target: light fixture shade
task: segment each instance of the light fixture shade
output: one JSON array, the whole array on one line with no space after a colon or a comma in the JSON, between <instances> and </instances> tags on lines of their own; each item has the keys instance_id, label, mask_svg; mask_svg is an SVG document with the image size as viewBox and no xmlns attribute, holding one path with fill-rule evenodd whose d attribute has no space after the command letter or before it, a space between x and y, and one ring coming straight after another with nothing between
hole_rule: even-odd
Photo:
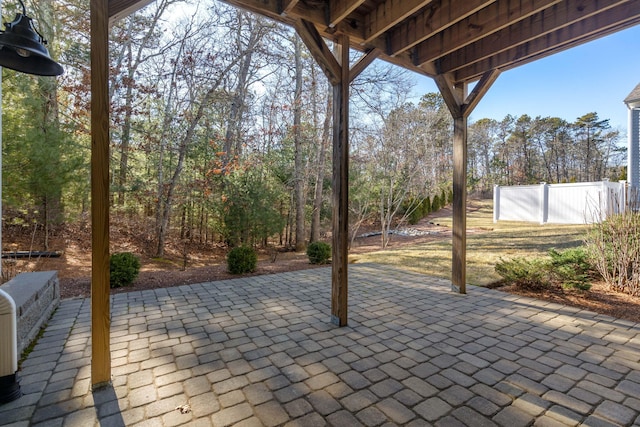
<instances>
[{"instance_id":1,"label":"light fixture shade","mask_svg":"<svg viewBox=\"0 0 640 427\"><path fill-rule=\"evenodd\" d=\"M35 29L33 26L31 17L18 13L12 23L5 23L5 30L0 33L0 66L8 68L25 73L44 76L55 76L63 74L64 71L61 65L52 60L47 49L44 45L46 42Z\"/></svg>"}]
</instances>

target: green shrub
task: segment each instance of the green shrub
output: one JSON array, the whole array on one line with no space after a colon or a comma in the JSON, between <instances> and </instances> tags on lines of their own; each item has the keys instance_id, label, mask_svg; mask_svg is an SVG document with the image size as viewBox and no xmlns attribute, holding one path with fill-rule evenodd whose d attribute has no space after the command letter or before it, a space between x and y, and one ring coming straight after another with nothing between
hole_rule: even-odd
<instances>
[{"instance_id":1,"label":"green shrub","mask_svg":"<svg viewBox=\"0 0 640 427\"><path fill-rule=\"evenodd\" d=\"M140 261L136 256L128 252L124 252L120 253L111 254L110 261L110 288L117 288L131 285L138 275L140 270Z\"/></svg>"},{"instance_id":2,"label":"green shrub","mask_svg":"<svg viewBox=\"0 0 640 427\"><path fill-rule=\"evenodd\" d=\"M407 222L408 224L413 225L417 224L422 218L419 210L413 210L409 216L408 215Z\"/></svg>"},{"instance_id":3,"label":"green shrub","mask_svg":"<svg viewBox=\"0 0 640 427\"><path fill-rule=\"evenodd\" d=\"M429 215L430 212L431 214L431 204L429 196L426 196L423 201L421 205L422 212L422 216L425 217Z\"/></svg>"},{"instance_id":4,"label":"green shrub","mask_svg":"<svg viewBox=\"0 0 640 427\"><path fill-rule=\"evenodd\" d=\"M507 284L513 284L528 290L540 290L555 287L571 288L585 291L590 289L591 285L589 282L594 272L588 260L587 252L582 248L572 248L561 252L551 249L545 259L540 257L528 259L522 258L516 258L509 260L502 260L495 265L495 270Z\"/></svg>"},{"instance_id":5,"label":"green shrub","mask_svg":"<svg viewBox=\"0 0 640 427\"><path fill-rule=\"evenodd\" d=\"M331 247L328 243L324 242L317 241L309 244L307 248L306 253L308 257L311 264L324 264L328 263L331 256Z\"/></svg>"},{"instance_id":6,"label":"green shrub","mask_svg":"<svg viewBox=\"0 0 640 427\"><path fill-rule=\"evenodd\" d=\"M439 210L442 207L438 195L434 195L431 202L431 212L435 212Z\"/></svg>"},{"instance_id":7,"label":"green shrub","mask_svg":"<svg viewBox=\"0 0 640 427\"><path fill-rule=\"evenodd\" d=\"M241 274L255 271L257 263L257 253L253 248L245 246L240 246L232 249L227 256L227 261L228 271L233 274Z\"/></svg>"},{"instance_id":8,"label":"green shrub","mask_svg":"<svg viewBox=\"0 0 640 427\"><path fill-rule=\"evenodd\" d=\"M592 285L588 282L593 275L594 270L588 260L587 252L582 248L573 248L559 252L554 249L549 250L550 262L550 272L554 280L559 281L564 288L573 288L581 290L589 290Z\"/></svg>"},{"instance_id":9,"label":"green shrub","mask_svg":"<svg viewBox=\"0 0 640 427\"><path fill-rule=\"evenodd\" d=\"M417 224L422 218L422 212L420 206L420 202L413 198L411 198L408 202L405 207L405 215L407 211L409 212L407 222L412 225Z\"/></svg>"},{"instance_id":10,"label":"green shrub","mask_svg":"<svg viewBox=\"0 0 640 427\"><path fill-rule=\"evenodd\" d=\"M502 260L495 265L495 270L503 279L508 284L513 284L526 289L533 290L541 290L549 287L550 283L546 278L545 267L544 261L538 258L529 259L519 258L514 258L510 260Z\"/></svg>"},{"instance_id":11,"label":"green shrub","mask_svg":"<svg viewBox=\"0 0 640 427\"><path fill-rule=\"evenodd\" d=\"M431 206L430 199L427 195L426 197L410 198L406 200L403 204L402 209L403 214L407 215L407 222L412 225L416 224L430 213Z\"/></svg>"}]
</instances>

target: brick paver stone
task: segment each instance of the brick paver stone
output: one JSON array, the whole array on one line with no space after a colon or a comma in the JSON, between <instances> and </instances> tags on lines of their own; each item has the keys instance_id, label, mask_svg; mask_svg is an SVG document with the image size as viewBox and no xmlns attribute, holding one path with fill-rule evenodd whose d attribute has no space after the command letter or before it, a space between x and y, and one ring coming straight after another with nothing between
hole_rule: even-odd
<instances>
[{"instance_id":1,"label":"brick paver stone","mask_svg":"<svg viewBox=\"0 0 640 427\"><path fill-rule=\"evenodd\" d=\"M637 414L632 410L617 403L609 401L604 401L594 410L594 415L599 416L618 424L623 425L628 425L636 418Z\"/></svg>"},{"instance_id":2,"label":"brick paver stone","mask_svg":"<svg viewBox=\"0 0 640 427\"><path fill-rule=\"evenodd\" d=\"M285 404L285 409L289 415L293 418L301 417L301 416L306 414L314 410L307 400L301 398Z\"/></svg>"},{"instance_id":3,"label":"brick paver stone","mask_svg":"<svg viewBox=\"0 0 640 427\"><path fill-rule=\"evenodd\" d=\"M255 407L255 411L257 416L264 425L269 427L274 426L280 425L284 423L289 420L289 416L283 407L276 401L273 400L260 405Z\"/></svg>"},{"instance_id":4,"label":"brick paver stone","mask_svg":"<svg viewBox=\"0 0 640 427\"><path fill-rule=\"evenodd\" d=\"M379 409L393 422L400 424L404 424L411 420L411 419L415 418L415 413L409 409L401 403L396 400L392 398L388 398L384 400L379 402L375 406Z\"/></svg>"},{"instance_id":5,"label":"brick paver stone","mask_svg":"<svg viewBox=\"0 0 640 427\"><path fill-rule=\"evenodd\" d=\"M580 421L585 417L565 407L557 405L553 405L546 411L545 415L566 425L578 425Z\"/></svg>"},{"instance_id":6,"label":"brick paver stone","mask_svg":"<svg viewBox=\"0 0 640 427\"><path fill-rule=\"evenodd\" d=\"M347 409L352 412L357 412L375 403L380 399L369 390L363 390L352 394L346 397L341 400L341 404Z\"/></svg>"},{"instance_id":7,"label":"brick paver stone","mask_svg":"<svg viewBox=\"0 0 640 427\"><path fill-rule=\"evenodd\" d=\"M452 408L448 403L437 397L432 397L419 404L414 408L413 408L415 412L423 418L429 421L433 421L437 420L447 414Z\"/></svg>"},{"instance_id":8,"label":"brick paver stone","mask_svg":"<svg viewBox=\"0 0 640 427\"><path fill-rule=\"evenodd\" d=\"M462 407L454 410L452 413L453 416L464 423L466 426L489 427L496 426L496 423L487 418L481 414L468 407Z\"/></svg>"},{"instance_id":9,"label":"brick paver stone","mask_svg":"<svg viewBox=\"0 0 640 427\"><path fill-rule=\"evenodd\" d=\"M348 426L359 427L363 425L353 414L347 411L343 410L334 413L328 416L327 420L331 425L336 426Z\"/></svg>"},{"instance_id":10,"label":"brick paver stone","mask_svg":"<svg viewBox=\"0 0 640 427\"><path fill-rule=\"evenodd\" d=\"M378 409L374 407L367 407L356 414L356 417L366 426L378 426L384 423L387 419L386 415Z\"/></svg>"},{"instance_id":11,"label":"brick paver stone","mask_svg":"<svg viewBox=\"0 0 640 427\"><path fill-rule=\"evenodd\" d=\"M522 410L512 406L510 406L500 411L497 415L493 417L493 421L499 425L505 427L524 427L530 425L534 419L534 417Z\"/></svg>"},{"instance_id":12,"label":"brick paver stone","mask_svg":"<svg viewBox=\"0 0 640 427\"><path fill-rule=\"evenodd\" d=\"M341 405L330 395L326 392L321 390L312 393L308 395L308 399L314 409L324 416L328 415L340 409Z\"/></svg>"}]
</instances>

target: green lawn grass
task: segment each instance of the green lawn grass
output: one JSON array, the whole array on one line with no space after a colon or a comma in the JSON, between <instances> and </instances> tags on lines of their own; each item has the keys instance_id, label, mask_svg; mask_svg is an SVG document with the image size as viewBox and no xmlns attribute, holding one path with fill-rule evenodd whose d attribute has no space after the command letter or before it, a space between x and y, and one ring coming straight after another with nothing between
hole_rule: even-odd
<instances>
[{"instance_id":1,"label":"green lawn grass","mask_svg":"<svg viewBox=\"0 0 640 427\"><path fill-rule=\"evenodd\" d=\"M473 201L480 209L467 213L467 229L481 228L488 231L467 234L467 284L486 286L501 279L494 270L495 264L501 259L510 259L516 257L536 257L544 255L552 248L561 249L580 246L589 227L585 225L567 225L545 224L505 221L493 223L492 200ZM426 274L451 279L451 256L452 244L450 238L446 240L395 249L354 255L350 256L350 262L372 262L391 265ZM433 222L451 227L452 218L444 216L433 219Z\"/></svg>"}]
</instances>

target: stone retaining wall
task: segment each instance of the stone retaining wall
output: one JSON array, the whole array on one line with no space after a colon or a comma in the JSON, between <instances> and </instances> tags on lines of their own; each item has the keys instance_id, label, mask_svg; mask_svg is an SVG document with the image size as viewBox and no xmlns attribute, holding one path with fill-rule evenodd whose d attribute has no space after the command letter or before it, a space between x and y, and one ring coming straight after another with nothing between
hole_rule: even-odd
<instances>
[{"instance_id":1,"label":"stone retaining wall","mask_svg":"<svg viewBox=\"0 0 640 427\"><path fill-rule=\"evenodd\" d=\"M18 357L37 335L39 330L47 321L59 303L60 299L59 280L56 271L47 271L43 272L35 272L21 273L0 287L4 291L8 293L14 300L16 305L17 327L17 350Z\"/></svg>"}]
</instances>

